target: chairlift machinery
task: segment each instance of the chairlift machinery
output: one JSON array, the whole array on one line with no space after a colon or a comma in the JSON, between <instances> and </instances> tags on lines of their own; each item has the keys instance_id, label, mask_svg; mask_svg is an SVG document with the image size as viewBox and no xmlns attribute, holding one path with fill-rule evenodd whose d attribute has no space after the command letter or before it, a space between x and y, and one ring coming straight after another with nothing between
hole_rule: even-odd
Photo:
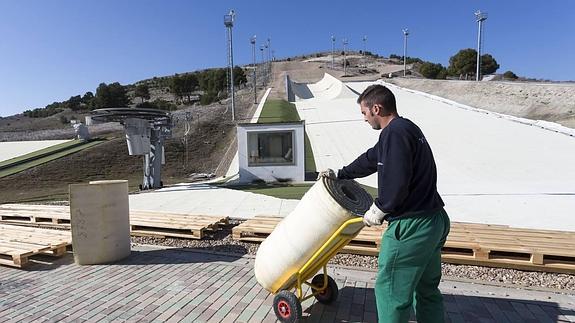
<instances>
[{"instance_id":1,"label":"chairlift machinery","mask_svg":"<svg viewBox=\"0 0 575 323\"><path fill-rule=\"evenodd\" d=\"M143 181L139 188L143 190L159 188L162 188L161 171L161 165L165 164L164 147L165 139L171 138L173 122L171 114L162 110L152 109L130 108L105 108L92 111L90 116L86 116L86 124L89 125L99 123L114 122L118 122L123 125L125 131L129 155L143 155Z\"/></svg>"}]
</instances>

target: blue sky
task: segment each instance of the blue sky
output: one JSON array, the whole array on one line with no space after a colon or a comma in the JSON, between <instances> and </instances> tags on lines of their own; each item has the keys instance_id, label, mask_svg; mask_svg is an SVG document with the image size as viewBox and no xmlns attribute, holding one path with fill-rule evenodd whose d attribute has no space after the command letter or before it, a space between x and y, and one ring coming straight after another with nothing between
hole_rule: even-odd
<instances>
[{"instance_id":1,"label":"blue sky","mask_svg":"<svg viewBox=\"0 0 575 323\"><path fill-rule=\"evenodd\" d=\"M492 54L501 66L499 72L510 70L521 76L558 80L575 80L575 0L524 1L512 0L372 1L269 1L115 0L64 0L54 1L0 0L0 116L5 116L95 90L100 82L126 84L150 77L168 75L210 67L226 66L224 15L232 8L237 12L234 34L235 64L251 63L250 35L258 35L258 45L269 36L277 57L285 57L331 49L330 35L335 34L339 47L343 38L348 38L351 49L363 49L362 36L368 36L367 50L386 56L392 53L401 54L403 46L402 27L411 30L408 55L447 65L449 58L461 48L476 48L477 25L473 13L478 9L489 13L489 17L485 24L484 52Z\"/></svg>"}]
</instances>

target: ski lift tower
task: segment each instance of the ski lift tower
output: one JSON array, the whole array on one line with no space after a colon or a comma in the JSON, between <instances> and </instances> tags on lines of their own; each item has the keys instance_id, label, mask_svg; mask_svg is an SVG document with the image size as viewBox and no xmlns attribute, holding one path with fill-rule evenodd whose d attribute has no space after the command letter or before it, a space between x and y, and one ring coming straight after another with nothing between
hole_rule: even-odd
<instances>
[{"instance_id":1,"label":"ski lift tower","mask_svg":"<svg viewBox=\"0 0 575 323\"><path fill-rule=\"evenodd\" d=\"M97 123L114 122L118 122L124 126L128 148L129 155L143 155L143 181L140 187L141 190L160 188L162 187L161 174L161 165L165 164L164 149L164 143L166 138L171 138L172 128L173 124L171 114L162 110L150 109L128 108L105 108L92 111L91 115L86 117L86 124L89 125Z\"/></svg>"},{"instance_id":2,"label":"ski lift tower","mask_svg":"<svg viewBox=\"0 0 575 323\"><path fill-rule=\"evenodd\" d=\"M233 35L232 31L234 23L235 18L235 14L234 10L230 10L228 14L224 16L224 24L227 30L228 65L229 69L229 90L231 98L231 105L232 121L235 121L235 100L234 79L234 75L233 71L234 67L233 58Z\"/></svg>"}]
</instances>

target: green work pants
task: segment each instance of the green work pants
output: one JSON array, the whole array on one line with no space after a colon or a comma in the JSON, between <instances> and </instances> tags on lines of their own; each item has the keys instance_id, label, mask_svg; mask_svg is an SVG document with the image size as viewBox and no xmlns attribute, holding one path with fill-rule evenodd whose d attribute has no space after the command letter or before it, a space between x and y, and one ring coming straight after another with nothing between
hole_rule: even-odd
<instances>
[{"instance_id":1,"label":"green work pants","mask_svg":"<svg viewBox=\"0 0 575 323\"><path fill-rule=\"evenodd\" d=\"M443 298L438 288L441 277L441 249L444 244L450 228L450 221L446 212L442 209L413 217L395 220L389 223L388 228L383 235L378 262L379 267L376 281L375 290L378 315L380 323L400 322L408 322L410 311L413 305L418 323L437 322L444 322L444 315Z\"/></svg>"}]
</instances>

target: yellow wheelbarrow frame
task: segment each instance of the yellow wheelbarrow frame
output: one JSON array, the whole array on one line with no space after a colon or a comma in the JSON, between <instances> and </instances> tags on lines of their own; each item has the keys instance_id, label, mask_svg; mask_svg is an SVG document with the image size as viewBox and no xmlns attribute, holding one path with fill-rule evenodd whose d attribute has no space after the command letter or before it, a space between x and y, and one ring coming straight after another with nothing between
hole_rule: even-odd
<instances>
[{"instance_id":1,"label":"yellow wheelbarrow frame","mask_svg":"<svg viewBox=\"0 0 575 323\"><path fill-rule=\"evenodd\" d=\"M343 223L330 237L310 258L297 272L295 284L293 284L286 289L280 290L276 296L276 299L280 292L288 291L295 288L297 292L297 299L300 304L293 304L296 308L288 311L299 311L295 317L301 317L301 302L324 293L329 286L328 280L332 277L327 276L327 262L332 258L352 240L357 236L364 225L358 226L358 230L349 232L351 227L359 224L363 222L363 217L356 217ZM320 286L307 281L313 276L323 267L323 284ZM276 301L274 298L274 309L280 321L289 322L284 315L278 313ZM309 295L305 296L302 286L309 285L312 291Z\"/></svg>"}]
</instances>

